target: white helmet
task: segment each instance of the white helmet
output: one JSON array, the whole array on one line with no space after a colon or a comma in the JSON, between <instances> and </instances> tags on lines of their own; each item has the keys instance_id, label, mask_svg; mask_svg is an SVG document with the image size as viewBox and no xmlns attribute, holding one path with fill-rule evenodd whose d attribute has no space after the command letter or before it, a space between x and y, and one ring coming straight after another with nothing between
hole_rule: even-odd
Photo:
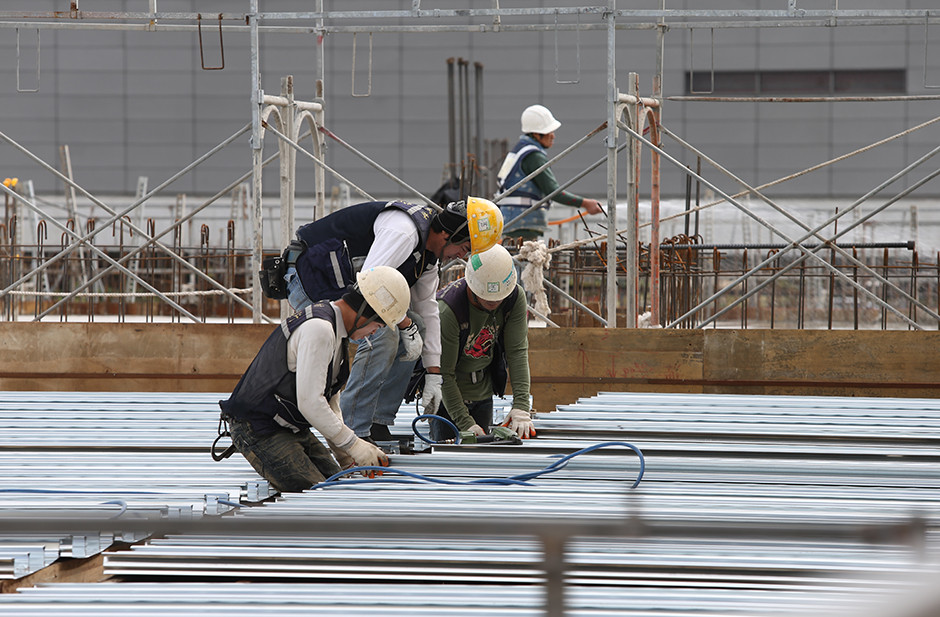
<instances>
[{"instance_id":1,"label":"white helmet","mask_svg":"<svg viewBox=\"0 0 940 617\"><path fill-rule=\"evenodd\" d=\"M502 245L496 244L485 251L471 255L467 262L465 278L469 287L479 298L489 301L500 301L508 297L516 286L517 276L512 257Z\"/></svg>"},{"instance_id":2,"label":"white helmet","mask_svg":"<svg viewBox=\"0 0 940 617\"><path fill-rule=\"evenodd\" d=\"M560 127L561 123L555 119L550 111L545 107L541 105L533 105L524 110L521 117L521 128L523 133L532 133L545 134L552 133Z\"/></svg>"},{"instance_id":3,"label":"white helmet","mask_svg":"<svg viewBox=\"0 0 940 617\"><path fill-rule=\"evenodd\" d=\"M410 289L403 275L397 270L388 266L376 266L360 272L356 276L359 289L362 296L377 315L388 327L393 328L404 319L410 303Z\"/></svg>"}]
</instances>

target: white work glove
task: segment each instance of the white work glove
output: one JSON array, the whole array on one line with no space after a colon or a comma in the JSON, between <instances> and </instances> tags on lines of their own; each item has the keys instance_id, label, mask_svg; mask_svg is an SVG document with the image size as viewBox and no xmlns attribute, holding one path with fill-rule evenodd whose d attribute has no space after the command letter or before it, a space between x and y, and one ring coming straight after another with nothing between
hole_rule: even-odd
<instances>
[{"instance_id":1,"label":"white work glove","mask_svg":"<svg viewBox=\"0 0 940 617\"><path fill-rule=\"evenodd\" d=\"M529 412L519 409L511 409L503 426L507 426L521 438L526 439L536 436L536 431Z\"/></svg>"},{"instance_id":2,"label":"white work glove","mask_svg":"<svg viewBox=\"0 0 940 617\"><path fill-rule=\"evenodd\" d=\"M468 430L478 437L482 437L482 436L486 435L486 431L481 427L477 424L473 424Z\"/></svg>"},{"instance_id":3,"label":"white work glove","mask_svg":"<svg viewBox=\"0 0 940 617\"><path fill-rule=\"evenodd\" d=\"M357 466L381 466L386 467L390 464L387 455L380 449L376 446L358 437L356 437L351 443L344 448L349 455L355 460ZM369 471L366 475L371 478L377 475L382 475L382 472Z\"/></svg>"},{"instance_id":4,"label":"white work glove","mask_svg":"<svg viewBox=\"0 0 940 617\"><path fill-rule=\"evenodd\" d=\"M327 439L327 443L334 457L342 470L345 470L356 466L355 459L344 449L339 447L331 440Z\"/></svg>"},{"instance_id":5,"label":"white work glove","mask_svg":"<svg viewBox=\"0 0 940 617\"><path fill-rule=\"evenodd\" d=\"M413 320L410 326L400 330L400 335L404 348L404 352L397 358L402 361L411 362L415 361L420 357L423 347L423 340L418 330L417 324Z\"/></svg>"},{"instance_id":6,"label":"white work glove","mask_svg":"<svg viewBox=\"0 0 940 617\"><path fill-rule=\"evenodd\" d=\"M425 414L436 414L442 399L442 387L443 379L440 374L427 373L424 378L423 392L422 397L422 403Z\"/></svg>"}]
</instances>

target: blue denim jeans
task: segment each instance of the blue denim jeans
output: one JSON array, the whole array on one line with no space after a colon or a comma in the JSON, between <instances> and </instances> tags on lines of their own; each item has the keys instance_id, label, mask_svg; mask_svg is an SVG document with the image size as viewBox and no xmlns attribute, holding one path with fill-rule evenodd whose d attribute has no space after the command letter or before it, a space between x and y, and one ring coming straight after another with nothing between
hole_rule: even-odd
<instances>
[{"instance_id":1,"label":"blue denim jeans","mask_svg":"<svg viewBox=\"0 0 940 617\"><path fill-rule=\"evenodd\" d=\"M329 449L321 443L311 431L305 430L294 433L286 428L259 438L252 429L248 421L228 419L233 444L237 449L253 467L257 473L269 481L274 488L282 492L298 492L308 489L312 486L341 471Z\"/></svg>"},{"instance_id":2,"label":"blue denim jeans","mask_svg":"<svg viewBox=\"0 0 940 617\"><path fill-rule=\"evenodd\" d=\"M288 294L288 301L291 307L295 312L303 309L308 305L313 303L307 296L302 285L295 266L289 266L284 277L287 283Z\"/></svg>"},{"instance_id":3,"label":"blue denim jeans","mask_svg":"<svg viewBox=\"0 0 940 617\"><path fill-rule=\"evenodd\" d=\"M358 346L351 365L349 379L340 399L344 422L349 427L360 437L370 436L372 423L392 426L402 402L416 361L407 362L397 359L403 351L398 330L384 327L364 339L352 341ZM408 310L408 316L417 324L422 338L425 333L424 321L415 313Z\"/></svg>"}]
</instances>

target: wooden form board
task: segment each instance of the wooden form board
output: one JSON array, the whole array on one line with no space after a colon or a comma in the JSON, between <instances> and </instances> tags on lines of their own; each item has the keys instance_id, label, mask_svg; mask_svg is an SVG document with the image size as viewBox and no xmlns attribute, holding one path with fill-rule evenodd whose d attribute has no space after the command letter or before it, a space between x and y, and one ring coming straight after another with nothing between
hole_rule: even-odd
<instances>
[{"instance_id":1,"label":"wooden form board","mask_svg":"<svg viewBox=\"0 0 940 617\"><path fill-rule=\"evenodd\" d=\"M134 391L173 391L222 392L231 390L274 326L260 324L174 324L24 323L0 323L0 388L7 390Z\"/></svg>"},{"instance_id":2,"label":"wooden form board","mask_svg":"<svg viewBox=\"0 0 940 617\"><path fill-rule=\"evenodd\" d=\"M530 366L536 411L547 411L601 391L684 392L810 395L940 397L940 332L878 331L600 329L596 328L530 329ZM136 324L4 322L0 324L0 388L8 390L141 391L230 392L274 326L267 324Z\"/></svg>"}]
</instances>

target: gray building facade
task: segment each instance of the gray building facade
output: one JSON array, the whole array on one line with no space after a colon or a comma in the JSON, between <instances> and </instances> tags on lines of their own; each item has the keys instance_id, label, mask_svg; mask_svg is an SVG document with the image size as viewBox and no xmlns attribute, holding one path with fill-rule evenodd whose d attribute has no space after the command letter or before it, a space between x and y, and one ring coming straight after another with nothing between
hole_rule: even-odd
<instances>
[{"instance_id":1,"label":"gray building facade","mask_svg":"<svg viewBox=\"0 0 940 617\"><path fill-rule=\"evenodd\" d=\"M70 10L64 0L6 0L0 16L0 131L50 165L59 168L59 146L69 145L75 181L94 194L133 194L142 175L154 187L251 121L250 34L226 19L220 36L218 12L248 12L249 1L156 0L157 12L201 13L201 32L118 28L135 19L38 19L41 12ZM521 110L532 103L546 104L561 122L554 155L607 120L609 36L601 10L578 12L502 18L497 28L492 17L468 16L436 20L376 17L373 32L332 31L320 36L316 20L267 20L265 26L284 26L286 32L263 31L258 45L262 90L277 95L283 75L293 75L297 99L313 100L322 62L326 128L426 195L434 191L448 174L448 58L458 58L482 65L482 81L471 89L481 88L483 140L515 142ZM847 19L824 26L793 27L792 20L735 18L732 11L785 11L793 6L785 0L708 2L720 14L692 29L687 18L668 19L663 48L662 125L752 185L770 182L858 150L935 118L940 105L936 100L885 100L890 96L931 95L940 87L940 23L854 25ZM862 194L939 143L937 126L931 125L841 162L778 184L770 192L777 197L842 197ZM639 74L640 95L650 96L657 71L657 29L643 26L656 18L626 15L618 18L614 55L616 87L625 93L630 71ZM166 188L169 193L213 194L251 169L251 150L247 134ZM376 197L411 197L363 159L328 138L327 164ZM5 140L0 145L0 176L33 180L37 194L61 194L64 184ZM546 1L424 0L419 9L551 9L577 5ZM670 97L710 96L882 96L874 101L777 103L687 101ZM603 131L553 167L558 179L566 181L606 155ZM324 2L327 11L410 11L417 5L411 0ZM932 0L855 0L839 10L926 10ZM77 2L80 11L147 13L153 1ZM604 199L608 173L602 164L570 187L577 193ZM687 188L684 177L670 162L662 161L663 197L681 197ZM262 12L314 11L318 2L260 0ZM313 162L298 160L297 196L313 194ZM466 26L465 31L387 31L382 27L407 25ZM667 138L663 147L683 165L696 166L695 156ZM615 4L618 11L661 9L657 0ZM278 194L277 170L272 166L264 175L265 196ZM741 188L714 171L706 174L732 194ZM649 154L643 154L641 192L649 193ZM705 10L700 1L683 0L669 10ZM330 22L342 26L369 26L369 19ZM813 11L833 8L821 1L798 8ZM921 194L938 195L940 184L926 184ZM743 27L709 27L709 23L739 21ZM265 154L276 152L276 138L267 136ZM340 183L327 175L326 194ZM195 24L167 19L160 26Z\"/></svg>"}]
</instances>

